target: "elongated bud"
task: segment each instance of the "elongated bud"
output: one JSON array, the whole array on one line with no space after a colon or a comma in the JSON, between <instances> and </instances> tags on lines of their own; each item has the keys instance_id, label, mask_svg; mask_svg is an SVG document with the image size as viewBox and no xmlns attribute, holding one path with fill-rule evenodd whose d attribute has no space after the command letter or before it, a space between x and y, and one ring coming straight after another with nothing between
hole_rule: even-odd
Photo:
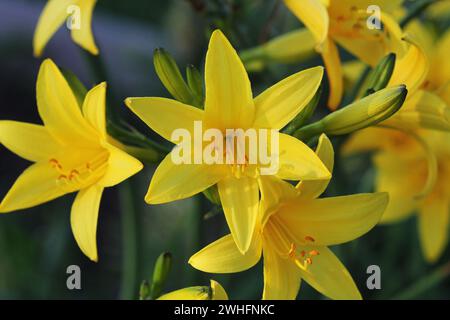
<instances>
[{"instance_id":1,"label":"elongated bud","mask_svg":"<svg viewBox=\"0 0 450 320\"><path fill-rule=\"evenodd\" d=\"M300 139L306 140L314 136L324 133L328 135L343 135L371 126L375 125L387 119L397 112L403 104L407 94L407 88L403 85L394 87L383 89L351 104L328 115L321 120L304 127L295 132L294 136Z\"/></svg>"},{"instance_id":2,"label":"elongated bud","mask_svg":"<svg viewBox=\"0 0 450 320\"><path fill-rule=\"evenodd\" d=\"M203 108L204 93L203 86L203 81L202 76L200 72L195 66L191 65L190 65L186 67L186 72L187 82L189 87L194 97L195 101L195 106L197 106L201 108Z\"/></svg>"},{"instance_id":3,"label":"elongated bud","mask_svg":"<svg viewBox=\"0 0 450 320\"><path fill-rule=\"evenodd\" d=\"M157 260L154 267L152 282L151 287L151 296L153 300L160 296L164 285L167 279L172 263L172 256L169 252L165 252L160 255Z\"/></svg>"},{"instance_id":4,"label":"elongated bud","mask_svg":"<svg viewBox=\"0 0 450 320\"><path fill-rule=\"evenodd\" d=\"M212 291L210 287L206 286L195 286L177 290L166 294L159 297L158 300L212 300Z\"/></svg>"},{"instance_id":5,"label":"elongated bud","mask_svg":"<svg viewBox=\"0 0 450 320\"><path fill-rule=\"evenodd\" d=\"M260 46L245 50L240 53L240 56L246 67L250 71L259 71L264 68L267 62L292 63L306 60L315 54L315 41L310 31L306 29L299 29L275 38Z\"/></svg>"},{"instance_id":6,"label":"elongated bud","mask_svg":"<svg viewBox=\"0 0 450 320\"><path fill-rule=\"evenodd\" d=\"M358 97L364 97L372 93L380 90L385 88L388 84L391 78L395 66L396 56L394 53L391 53L386 56L382 58L378 64L370 71L362 85L358 95Z\"/></svg>"},{"instance_id":7,"label":"elongated bud","mask_svg":"<svg viewBox=\"0 0 450 320\"><path fill-rule=\"evenodd\" d=\"M150 298L150 290L151 292L150 286L147 280L144 280L141 285L140 288L139 295L139 299L142 300L146 300Z\"/></svg>"},{"instance_id":8,"label":"elongated bud","mask_svg":"<svg viewBox=\"0 0 450 320\"><path fill-rule=\"evenodd\" d=\"M159 48L154 51L154 59L153 59L155 70L159 78L165 87L174 98L179 101L187 104L191 104L194 99L192 94L188 86L183 78L179 69L175 61L168 52L161 48Z\"/></svg>"}]
</instances>

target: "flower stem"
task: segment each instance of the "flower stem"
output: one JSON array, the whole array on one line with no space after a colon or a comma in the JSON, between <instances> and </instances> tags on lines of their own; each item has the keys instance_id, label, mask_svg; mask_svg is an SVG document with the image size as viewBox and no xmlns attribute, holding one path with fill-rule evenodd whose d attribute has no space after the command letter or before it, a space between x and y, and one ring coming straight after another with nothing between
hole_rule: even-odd
<instances>
[{"instance_id":1,"label":"flower stem","mask_svg":"<svg viewBox=\"0 0 450 320\"><path fill-rule=\"evenodd\" d=\"M137 282L138 256L137 240L138 236L136 209L134 205L133 192L131 181L126 181L121 184L119 192L119 198L122 217L122 278L120 298L124 300L129 300L134 299L138 290Z\"/></svg>"}]
</instances>

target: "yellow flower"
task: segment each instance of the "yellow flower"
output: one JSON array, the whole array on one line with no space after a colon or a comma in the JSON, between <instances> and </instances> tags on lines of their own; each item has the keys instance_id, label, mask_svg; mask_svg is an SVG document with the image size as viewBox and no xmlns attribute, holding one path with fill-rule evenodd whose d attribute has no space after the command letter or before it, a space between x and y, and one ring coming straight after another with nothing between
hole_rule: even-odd
<instances>
[{"instance_id":1,"label":"yellow flower","mask_svg":"<svg viewBox=\"0 0 450 320\"><path fill-rule=\"evenodd\" d=\"M402 220L417 212L419 220L419 233L422 247L426 260L433 263L439 258L447 243L450 205L450 187L448 183L450 179L450 133L435 131L420 131L416 134L426 143L427 149L411 136L399 131L380 128L371 128L361 131L350 139L344 149L344 154L350 154L355 152L376 150L373 160L377 173L375 185L377 191L389 192L390 202L382 218L382 223L394 223ZM437 174L433 179L430 190L424 195L423 191L429 179L429 164L427 160L427 153L431 153L437 160Z\"/></svg>"},{"instance_id":2,"label":"yellow flower","mask_svg":"<svg viewBox=\"0 0 450 320\"><path fill-rule=\"evenodd\" d=\"M71 33L73 41L94 55L98 55L98 49L95 43L91 27L93 11L97 0L49 0L46 5L38 21L33 40L34 54L37 57L41 56L44 49L50 39L72 13L72 18Z\"/></svg>"},{"instance_id":3,"label":"yellow flower","mask_svg":"<svg viewBox=\"0 0 450 320\"><path fill-rule=\"evenodd\" d=\"M328 103L330 108L335 109L340 102L343 94L343 74L337 43L362 61L373 66L384 56L390 52L403 52L403 45L401 41L402 34L401 29L389 13L394 12L401 4L402 0L300 0L283 0L287 6L305 25L312 33L316 41L316 48L321 54L327 71L330 84L330 95ZM369 29L366 24L372 14L368 12L368 7L376 5L382 10L380 16L384 29Z\"/></svg>"},{"instance_id":4,"label":"yellow flower","mask_svg":"<svg viewBox=\"0 0 450 320\"><path fill-rule=\"evenodd\" d=\"M198 287L190 287L174 291L161 296L156 300L228 300L227 294L223 287L217 282L211 279L210 283L210 287L196 286Z\"/></svg>"},{"instance_id":5,"label":"yellow flower","mask_svg":"<svg viewBox=\"0 0 450 320\"><path fill-rule=\"evenodd\" d=\"M0 212L4 213L32 207L73 192L79 191L72 208L71 223L73 234L80 248L92 261L98 261L96 238L97 220L101 196L104 188L116 185L142 169L142 164L110 143L106 130L105 109L105 100L106 84L102 83L88 92L84 101L83 106L79 106L73 92L57 67L51 60L45 60L41 66L36 85L38 110L44 126L13 121L0 121L0 143L21 157L35 163L22 173L0 204Z\"/></svg>"},{"instance_id":6,"label":"yellow flower","mask_svg":"<svg viewBox=\"0 0 450 320\"><path fill-rule=\"evenodd\" d=\"M258 228L254 235L250 249L244 256L237 249L230 235L224 237L211 244L192 256L189 262L192 266L205 272L216 273L230 273L243 271L252 267L264 256L264 288L263 299L296 299L299 289L302 278L324 295L333 299L360 299L361 296L350 274L328 247L355 239L369 231L379 220L388 202L387 193L364 194L317 199L327 187L329 180L315 181L302 181L296 187L274 177L265 176L260 178L262 195ZM316 152L332 172L334 160L333 146L326 136L322 135Z\"/></svg>"},{"instance_id":7,"label":"yellow flower","mask_svg":"<svg viewBox=\"0 0 450 320\"><path fill-rule=\"evenodd\" d=\"M222 33L218 30L212 34L206 58L205 76L206 88L205 111L170 99L150 97L146 98L128 98L125 103L150 127L167 140L172 140L171 136L175 129L183 128L194 136L194 121L202 121L203 127L219 129L225 137L227 129L237 129L262 128L279 130L292 120L307 104L313 97L320 84L324 69L318 66L295 74L276 84L253 99L251 85L246 72L236 52ZM243 252L248 251L258 214L259 191L257 179L259 165L213 164L173 164L172 154L169 154L158 167L153 177L145 200L151 204L159 204L189 197L217 184L226 219L238 248ZM291 180L310 180L328 178L330 173L313 151L300 141L288 135L279 133L279 170L277 175L281 178ZM172 153L177 152L175 148Z\"/></svg>"}]
</instances>

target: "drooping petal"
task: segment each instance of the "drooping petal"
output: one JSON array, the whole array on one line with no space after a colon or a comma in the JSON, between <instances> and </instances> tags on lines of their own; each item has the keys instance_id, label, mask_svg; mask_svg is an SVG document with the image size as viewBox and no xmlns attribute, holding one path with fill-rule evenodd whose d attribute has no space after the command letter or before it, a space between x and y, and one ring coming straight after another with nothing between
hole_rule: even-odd
<instances>
[{"instance_id":1,"label":"drooping petal","mask_svg":"<svg viewBox=\"0 0 450 320\"><path fill-rule=\"evenodd\" d=\"M193 138L194 126L194 121L202 121L204 113L203 110L182 103L172 99L152 97L144 97L142 98L127 98L125 102L128 107L143 121L153 130L167 140L172 141L172 135L175 130L180 129L187 129Z\"/></svg>"},{"instance_id":2,"label":"drooping petal","mask_svg":"<svg viewBox=\"0 0 450 320\"><path fill-rule=\"evenodd\" d=\"M78 146L86 146L91 147L93 143L98 145L98 134L88 124L84 118L73 93L66 80L58 68L51 60L47 59L42 64L39 71L36 88L38 110L46 128L54 138L69 145Z\"/></svg>"},{"instance_id":3,"label":"drooping petal","mask_svg":"<svg viewBox=\"0 0 450 320\"><path fill-rule=\"evenodd\" d=\"M103 82L92 89L87 93L82 107L83 114L88 123L96 130L103 139L105 139L107 135L106 128L106 82Z\"/></svg>"},{"instance_id":4,"label":"drooping petal","mask_svg":"<svg viewBox=\"0 0 450 320\"><path fill-rule=\"evenodd\" d=\"M59 174L46 160L32 165L21 174L16 181L0 204L0 212L9 212L32 207L49 201L59 197L67 193L67 191L58 184L58 180Z\"/></svg>"},{"instance_id":5,"label":"drooping petal","mask_svg":"<svg viewBox=\"0 0 450 320\"><path fill-rule=\"evenodd\" d=\"M339 300L361 300L362 298L360 293L354 281L346 268L328 247L310 246L302 247L298 249L307 252L315 251L320 253L312 258L312 263L310 264L302 260L298 260L297 264L301 272L302 278L318 291L329 298Z\"/></svg>"},{"instance_id":6,"label":"drooping petal","mask_svg":"<svg viewBox=\"0 0 450 320\"><path fill-rule=\"evenodd\" d=\"M206 97L205 100L205 119L208 127L220 129L243 128L248 128L253 123L254 115L254 106L251 85L246 71L238 55L235 50L220 30L215 30L211 37L208 50L206 57L205 76Z\"/></svg>"},{"instance_id":7,"label":"drooping petal","mask_svg":"<svg viewBox=\"0 0 450 320\"><path fill-rule=\"evenodd\" d=\"M180 300L210 300L211 298L210 293L210 289L206 286L196 286L192 287L189 287L173 291L163 295L156 300L171 300L175 301Z\"/></svg>"},{"instance_id":8,"label":"drooping petal","mask_svg":"<svg viewBox=\"0 0 450 320\"><path fill-rule=\"evenodd\" d=\"M201 164L175 164L172 160L172 152L166 156L166 157L160 164L154 174L147 194L145 198L146 202L150 204L160 204L190 197L202 191L215 184L225 176L226 172L224 166Z\"/></svg>"},{"instance_id":9,"label":"drooping petal","mask_svg":"<svg viewBox=\"0 0 450 320\"><path fill-rule=\"evenodd\" d=\"M313 199L319 197L326 189L329 183L330 179L323 179L325 180L309 181L300 181L296 187L300 192L300 197L305 198ZM334 150L330 140L325 134L321 134L318 145L316 149L316 153L331 174L333 172L334 162Z\"/></svg>"},{"instance_id":10,"label":"drooping petal","mask_svg":"<svg viewBox=\"0 0 450 320\"><path fill-rule=\"evenodd\" d=\"M258 214L259 196L259 189L257 180L253 178L245 176L238 178L233 176L229 176L218 182L218 188L220 197L226 220L237 246L242 253L248 252L254 232L256 227Z\"/></svg>"},{"instance_id":11,"label":"drooping petal","mask_svg":"<svg viewBox=\"0 0 450 320\"><path fill-rule=\"evenodd\" d=\"M97 0L81 0L83 1L78 1L77 5L79 6L80 12L80 24L79 28L72 28L71 33L74 42L78 44L82 47L87 50L92 54L97 55L99 51L95 43L93 34L92 29L92 21L93 11L96 4Z\"/></svg>"},{"instance_id":12,"label":"drooping petal","mask_svg":"<svg viewBox=\"0 0 450 320\"><path fill-rule=\"evenodd\" d=\"M222 286L217 281L211 280L210 281L210 285L212 292L212 300L228 300L228 296L226 292Z\"/></svg>"},{"instance_id":13,"label":"drooping petal","mask_svg":"<svg viewBox=\"0 0 450 320\"><path fill-rule=\"evenodd\" d=\"M296 243L304 243L309 241L306 239L313 239L314 244L322 246L334 245L347 242L355 239L365 234L378 223L388 203L388 197L387 193L374 193L372 194L359 194L347 196L334 197L311 200L296 199L286 204L278 211L277 218L288 228Z\"/></svg>"},{"instance_id":14,"label":"drooping petal","mask_svg":"<svg viewBox=\"0 0 450 320\"><path fill-rule=\"evenodd\" d=\"M426 260L431 263L436 262L441 255L447 245L450 208L450 203L449 199L443 196L432 196L426 200L419 210L419 233L421 244Z\"/></svg>"},{"instance_id":15,"label":"drooping petal","mask_svg":"<svg viewBox=\"0 0 450 320\"><path fill-rule=\"evenodd\" d=\"M78 245L82 252L90 259L95 262L98 262L97 241L96 235L97 233L97 226L100 203L101 198L104 188L98 185L94 185L85 189L84 189L79 192L73 204L71 212L71 226L73 234Z\"/></svg>"},{"instance_id":16,"label":"drooping petal","mask_svg":"<svg viewBox=\"0 0 450 320\"><path fill-rule=\"evenodd\" d=\"M333 40L328 39L324 44L322 55L326 70L330 88L330 94L328 100L328 106L331 110L335 110L338 106L342 98L343 94L343 73L339 54L338 49L336 45Z\"/></svg>"},{"instance_id":17,"label":"drooping petal","mask_svg":"<svg viewBox=\"0 0 450 320\"><path fill-rule=\"evenodd\" d=\"M279 133L279 169L277 175L279 178L287 180L319 180L331 178L331 174L314 151L309 148L309 147L299 140L291 136Z\"/></svg>"},{"instance_id":18,"label":"drooping petal","mask_svg":"<svg viewBox=\"0 0 450 320\"><path fill-rule=\"evenodd\" d=\"M34 54L37 57L42 55L42 52L48 42L57 30L64 22L69 15L68 11L68 7L75 4L78 0L49 0L43 10L37 24L33 40Z\"/></svg>"},{"instance_id":19,"label":"drooping petal","mask_svg":"<svg viewBox=\"0 0 450 320\"><path fill-rule=\"evenodd\" d=\"M323 67L315 67L297 73L279 82L268 89L255 98L255 107L256 109L254 126L260 128L268 128L280 130L292 120L310 101L314 96L321 82L323 74Z\"/></svg>"},{"instance_id":20,"label":"drooping petal","mask_svg":"<svg viewBox=\"0 0 450 320\"><path fill-rule=\"evenodd\" d=\"M192 256L189 260L189 264L201 271L211 273L232 273L244 271L254 266L260 259L262 251L262 243L259 234L255 235L248 251L244 255L239 251L230 233L229 234L210 244Z\"/></svg>"},{"instance_id":21,"label":"drooping petal","mask_svg":"<svg viewBox=\"0 0 450 320\"><path fill-rule=\"evenodd\" d=\"M294 262L294 261L285 257L283 258L277 254L275 250L271 248L270 244L265 244L263 252L264 260L264 283L263 300L295 300L300 289L301 277L301 272Z\"/></svg>"},{"instance_id":22,"label":"drooping petal","mask_svg":"<svg viewBox=\"0 0 450 320\"><path fill-rule=\"evenodd\" d=\"M328 35L329 19L327 9L321 1L317 0L284 0L284 2L293 14L304 23L307 28L312 32L318 44L324 43Z\"/></svg>"},{"instance_id":23,"label":"drooping petal","mask_svg":"<svg viewBox=\"0 0 450 320\"><path fill-rule=\"evenodd\" d=\"M61 146L59 144L48 132L44 126L14 121L0 121L0 143L19 156L27 160L35 162L51 159L51 155L56 154Z\"/></svg>"},{"instance_id":24,"label":"drooping petal","mask_svg":"<svg viewBox=\"0 0 450 320\"><path fill-rule=\"evenodd\" d=\"M123 151L107 143L106 147L110 153L108 161L108 168L106 172L104 177L97 183L104 187L109 187L114 186L134 175L138 172L142 170L143 165L140 161Z\"/></svg>"}]
</instances>

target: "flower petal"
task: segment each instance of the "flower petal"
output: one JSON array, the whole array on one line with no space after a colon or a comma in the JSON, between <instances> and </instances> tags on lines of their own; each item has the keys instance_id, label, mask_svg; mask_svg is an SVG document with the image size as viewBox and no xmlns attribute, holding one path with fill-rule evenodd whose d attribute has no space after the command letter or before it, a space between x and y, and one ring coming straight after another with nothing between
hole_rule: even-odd
<instances>
[{"instance_id":1,"label":"flower petal","mask_svg":"<svg viewBox=\"0 0 450 320\"><path fill-rule=\"evenodd\" d=\"M304 243L309 241L305 239L314 239L314 244L322 246L334 245L347 242L355 239L365 234L378 223L388 203L388 193L374 193L372 194L363 194L308 200L297 199L285 204L278 212L277 216L290 231L291 236L295 238L296 243Z\"/></svg>"},{"instance_id":2,"label":"flower petal","mask_svg":"<svg viewBox=\"0 0 450 320\"><path fill-rule=\"evenodd\" d=\"M50 135L44 126L14 121L0 121L0 143L19 156L30 161L37 162L43 160L47 160L51 159L51 156L57 153L61 147L57 141Z\"/></svg>"},{"instance_id":3,"label":"flower petal","mask_svg":"<svg viewBox=\"0 0 450 320\"><path fill-rule=\"evenodd\" d=\"M203 110L182 103L172 99L152 97L144 97L142 98L127 98L125 102L128 107L143 121L152 129L168 141L172 141L172 135L175 130L180 129L187 129L193 137L194 125L194 121L202 121L204 113Z\"/></svg>"},{"instance_id":4,"label":"flower petal","mask_svg":"<svg viewBox=\"0 0 450 320\"><path fill-rule=\"evenodd\" d=\"M302 278L318 291L329 298L339 300L361 300L362 298L360 293L354 281L346 268L328 247L307 246L307 247L298 248L307 252L316 251L320 253L312 258L312 264L306 264L302 261L297 261L300 270Z\"/></svg>"},{"instance_id":5,"label":"flower petal","mask_svg":"<svg viewBox=\"0 0 450 320\"><path fill-rule=\"evenodd\" d=\"M229 234L210 244L192 256L189 260L189 264L200 271L211 273L232 273L244 271L254 266L260 259L262 251L262 243L259 234L255 235L248 251L244 255L239 251L230 233Z\"/></svg>"},{"instance_id":6,"label":"flower petal","mask_svg":"<svg viewBox=\"0 0 450 320\"><path fill-rule=\"evenodd\" d=\"M33 40L34 54L37 57L41 56L44 48L50 39L61 25L62 25L68 16L67 8L72 5L78 2L77 0L49 0L43 10L37 24Z\"/></svg>"},{"instance_id":7,"label":"flower petal","mask_svg":"<svg viewBox=\"0 0 450 320\"><path fill-rule=\"evenodd\" d=\"M258 183L256 179L244 176L237 178L233 176L229 176L218 182L218 188L221 201L225 216L232 235L241 253L246 253L250 246L253 234L255 230L258 216L259 194L259 190Z\"/></svg>"},{"instance_id":8,"label":"flower petal","mask_svg":"<svg viewBox=\"0 0 450 320\"><path fill-rule=\"evenodd\" d=\"M326 180L308 181L302 181L298 183L296 187L300 192L300 197L305 198L313 199L319 197L326 189L331 179L324 179ZM326 166L330 173L333 172L334 162L334 150L330 140L325 134L321 134L318 145L316 149L316 153L323 163Z\"/></svg>"},{"instance_id":9,"label":"flower petal","mask_svg":"<svg viewBox=\"0 0 450 320\"><path fill-rule=\"evenodd\" d=\"M331 110L335 110L338 107L343 95L343 74L341 62L338 49L336 45L333 40L329 39L324 43L322 54L322 58L324 62L326 70L330 88L330 92L328 100L328 106Z\"/></svg>"},{"instance_id":10,"label":"flower petal","mask_svg":"<svg viewBox=\"0 0 450 320\"><path fill-rule=\"evenodd\" d=\"M287 180L319 180L331 178L331 174L314 151L309 148L309 147L299 140L291 136L279 133L279 169L277 175L279 178Z\"/></svg>"},{"instance_id":11,"label":"flower petal","mask_svg":"<svg viewBox=\"0 0 450 320\"><path fill-rule=\"evenodd\" d=\"M147 194L145 198L146 202L150 204L157 204L169 202L190 197L202 191L215 184L224 177L226 172L224 167L219 165L193 164L174 164L172 160L172 153L169 153L166 157L160 164L156 170L153 177Z\"/></svg>"},{"instance_id":12,"label":"flower petal","mask_svg":"<svg viewBox=\"0 0 450 320\"><path fill-rule=\"evenodd\" d=\"M275 250L271 248L270 244L266 244L263 249L264 263L264 283L263 300L295 300L299 292L301 280L301 273L300 271L293 261L287 258L283 258L278 255Z\"/></svg>"},{"instance_id":13,"label":"flower petal","mask_svg":"<svg viewBox=\"0 0 450 320\"><path fill-rule=\"evenodd\" d=\"M72 207L71 214L71 225L73 234L78 245L83 253L90 259L95 262L98 262L97 243L96 235L97 233L97 226L100 203L101 198L104 188L98 185L94 185L86 189L81 190L77 195Z\"/></svg>"},{"instance_id":14,"label":"flower petal","mask_svg":"<svg viewBox=\"0 0 450 320\"><path fill-rule=\"evenodd\" d=\"M107 136L106 127L106 82L103 82L92 89L87 93L82 107L82 111L84 116L87 121L100 135L104 140Z\"/></svg>"},{"instance_id":15,"label":"flower petal","mask_svg":"<svg viewBox=\"0 0 450 320\"><path fill-rule=\"evenodd\" d=\"M82 47L87 50L92 54L97 55L99 52L94 40L92 29L92 17L94 8L97 0L85 0L79 1L77 3L80 9L80 28L72 28L71 33L74 42L78 44Z\"/></svg>"},{"instance_id":16,"label":"flower petal","mask_svg":"<svg viewBox=\"0 0 450 320\"><path fill-rule=\"evenodd\" d=\"M228 296L226 292L222 286L217 282L213 280L210 280L210 285L212 292L212 300L228 300Z\"/></svg>"},{"instance_id":17,"label":"flower petal","mask_svg":"<svg viewBox=\"0 0 450 320\"><path fill-rule=\"evenodd\" d=\"M205 75L206 98L205 99L205 118L208 127L220 129L243 128L248 128L252 124L254 116L254 106L251 85L246 71L238 55L235 50L220 30L215 30L211 37L206 58Z\"/></svg>"},{"instance_id":18,"label":"flower petal","mask_svg":"<svg viewBox=\"0 0 450 320\"><path fill-rule=\"evenodd\" d=\"M306 0L302 1L296 0L284 0L284 2L293 14L304 23L307 28L312 32L318 44L324 43L328 35L329 23L329 19L327 9L321 1L317 0Z\"/></svg>"},{"instance_id":19,"label":"flower petal","mask_svg":"<svg viewBox=\"0 0 450 320\"><path fill-rule=\"evenodd\" d=\"M448 233L450 202L448 198L441 196L433 196L426 200L419 210L419 233L422 247L426 260L430 263L436 262L443 252L447 244L448 237Z\"/></svg>"},{"instance_id":20,"label":"flower petal","mask_svg":"<svg viewBox=\"0 0 450 320\"><path fill-rule=\"evenodd\" d=\"M67 193L68 192L58 184L58 178L59 174L46 160L32 165L20 175L3 200L0 205L0 212L9 212L32 207L49 201L59 197Z\"/></svg>"},{"instance_id":21,"label":"flower petal","mask_svg":"<svg viewBox=\"0 0 450 320\"><path fill-rule=\"evenodd\" d=\"M56 65L51 60L47 59L42 64L39 71L36 88L38 111L48 131L58 140L69 145L76 146L84 146L91 147L93 143L97 145L98 134L91 128L83 117L82 113L75 97L67 82Z\"/></svg>"},{"instance_id":22,"label":"flower petal","mask_svg":"<svg viewBox=\"0 0 450 320\"><path fill-rule=\"evenodd\" d=\"M279 82L268 89L255 98L255 107L256 109L254 126L261 128L268 128L280 130L292 120L310 101L314 96L320 85L323 74L323 67L315 67L297 73Z\"/></svg>"}]
</instances>

